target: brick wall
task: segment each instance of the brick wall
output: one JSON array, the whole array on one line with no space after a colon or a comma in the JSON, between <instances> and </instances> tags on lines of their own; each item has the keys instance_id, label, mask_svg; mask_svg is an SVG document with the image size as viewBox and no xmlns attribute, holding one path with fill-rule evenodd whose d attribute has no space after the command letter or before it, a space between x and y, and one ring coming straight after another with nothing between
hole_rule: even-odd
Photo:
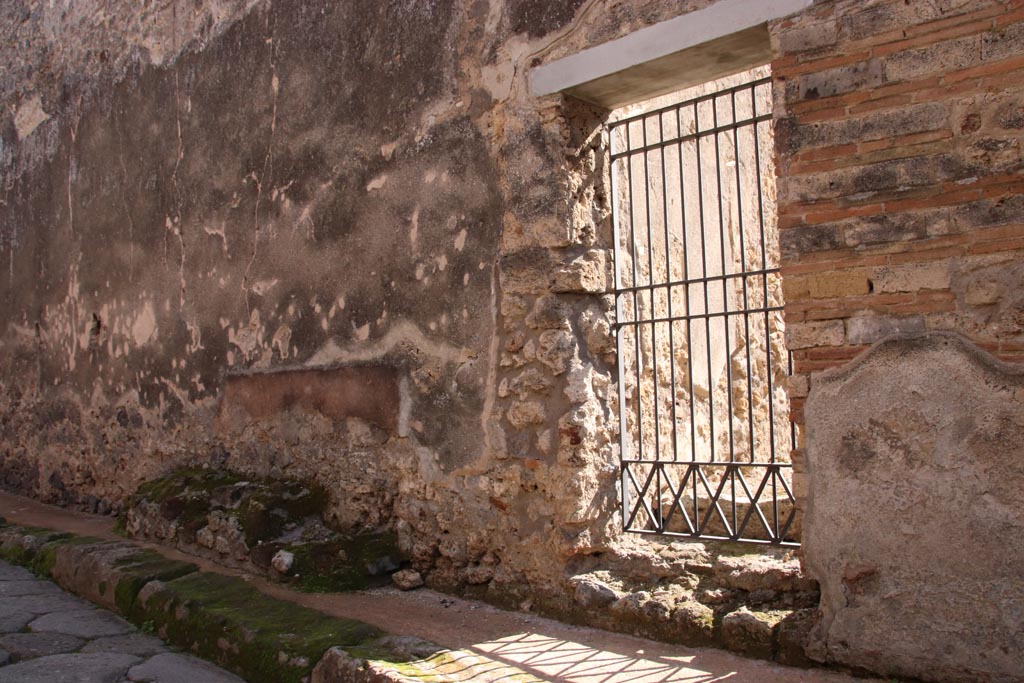
<instances>
[{"instance_id":1,"label":"brick wall","mask_svg":"<svg viewBox=\"0 0 1024 683\"><path fill-rule=\"evenodd\" d=\"M803 423L803 404L815 373L844 363L887 334L940 329L962 332L983 348L1008 361L1024 361L1024 181L1021 143L1024 138L1024 4L1021 0L825 1L808 11L774 25L779 209L788 342L794 354L793 420Z\"/></svg>"}]
</instances>

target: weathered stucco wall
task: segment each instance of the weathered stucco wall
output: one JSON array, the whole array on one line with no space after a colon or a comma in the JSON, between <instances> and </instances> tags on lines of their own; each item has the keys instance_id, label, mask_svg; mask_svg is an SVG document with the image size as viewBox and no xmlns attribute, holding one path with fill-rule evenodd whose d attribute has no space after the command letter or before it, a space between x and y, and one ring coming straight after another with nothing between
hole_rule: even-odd
<instances>
[{"instance_id":1,"label":"weathered stucco wall","mask_svg":"<svg viewBox=\"0 0 1024 683\"><path fill-rule=\"evenodd\" d=\"M812 650L816 658L889 674L939 681L1020 681L1024 593L1019 570L1024 551L1020 530L1019 494L1024 486L1024 448L1019 437L1024 424L1024 367L1005 365L955 333L932 333L908 339L888 339L848 366L817 376L807 411L810 489L805 537L805 563L822 584L822 617L812 635ZM950 404L970 406L968 411L950 410Z\"/></svg>"},{"instance_id":2,"label":"weathered stucco wall","mask_svg":"<svg viewBox=\"0 0 1024 683\"><path fill-rule=\"evenodd\" d=\"M609 260L602 113L582 103L531 97L525 78L530 64L602 41L703 4L628 3L408 2L276 2L127 5L102 11L28 2L5 7L2 153L3 368L3 485L44 499L98 510L116 509L141 482L184 464L319 480L332 493L331 518L348 527L394 526L414 561L436 586L475 586L517 603L529 583L556 588L569 557L606 548L615 512L615 448L611 423L612 361L608 302L603 299Z\"/></svg>"}]
</instances>

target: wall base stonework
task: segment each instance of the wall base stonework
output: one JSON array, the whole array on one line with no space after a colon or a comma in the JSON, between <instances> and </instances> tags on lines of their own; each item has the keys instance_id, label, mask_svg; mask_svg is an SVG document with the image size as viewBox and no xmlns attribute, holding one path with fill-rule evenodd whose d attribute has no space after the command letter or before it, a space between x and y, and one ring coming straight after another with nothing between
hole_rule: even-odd
<instances>
[{"instance_id":1,"label":"wall base stonework","mask_svg":"<svg viewBox=\"0 0 1024 683\"><path fill-rule=\"evenodd\" d=\"M1024 649L1024 585L1021 581L1024 545L1020 530L1020 495L1024 488L1024 368L1004 364L953 332L883 340L850 365L816 376L807 407L809 495L805 520L804 566L822 587L821 619L812 631L809 653L819 661L930 681L1010 682L1024 680L1020 657ZM951 406L971 406L969 411L951 410Z\"/></svg>"}]
</instances>

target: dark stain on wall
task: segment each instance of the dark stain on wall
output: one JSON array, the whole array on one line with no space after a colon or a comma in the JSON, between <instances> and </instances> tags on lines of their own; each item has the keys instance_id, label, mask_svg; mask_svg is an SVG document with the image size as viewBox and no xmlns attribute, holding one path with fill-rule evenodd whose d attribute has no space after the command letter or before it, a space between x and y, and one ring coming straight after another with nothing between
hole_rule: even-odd
<instances>
[{"instance_id":1,"label":"dark stain on wall","mask_svg":"<svg viewBox=\"0 0 1024 683\"><path fill-rule=\"evenodd\" d=\"M378 366L357 366L310 370L281 370L272 372L227 376L220 407L220 417L226 424L243 417L255 420L272 417L290 409L302 409L316 412L331 419L340 421L352 417L359 418L395 433L399 426L400 403L399 374L395 369Z\"/></svg>"},{"instance_id":2,"label":"dark stain on wall","mask_svg":"<svg viewBox=\"0 0 1024 683\"><path fill-rule=\"evenodd\" d=\"M584 4L585 0L516 0L510 3L510 14L513 33L527 33L530 38L542 37L547 34L559 30L568 24L574 17L577 10Z\"/></svg>"}]
</instances>

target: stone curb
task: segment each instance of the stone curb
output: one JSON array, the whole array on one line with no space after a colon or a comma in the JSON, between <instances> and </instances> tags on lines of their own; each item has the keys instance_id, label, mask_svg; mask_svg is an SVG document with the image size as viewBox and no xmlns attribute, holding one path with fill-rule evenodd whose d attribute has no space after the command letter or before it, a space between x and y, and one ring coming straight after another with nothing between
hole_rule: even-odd
<instances>
[{"instance_id":1,"label":"stone curb","mask_svg":"<svg viewBox=\"0 0 1024 683\"><path fill-rule=\"evenodd\" d=\"M304 607L263 595L239 578L199 571L194 564L172 560L128 541L106 541L43 529L4 525L0 517L0 558L23 566L98 605L116 612L144 631L154 631L172 645L213 662L255 683L413 683L428 675L435 681L466 680L445 675L437 663L450 659L449 651L424 640L383 635L378 629L358 621L334 618Z\"/></svg>"}]
</instances>

